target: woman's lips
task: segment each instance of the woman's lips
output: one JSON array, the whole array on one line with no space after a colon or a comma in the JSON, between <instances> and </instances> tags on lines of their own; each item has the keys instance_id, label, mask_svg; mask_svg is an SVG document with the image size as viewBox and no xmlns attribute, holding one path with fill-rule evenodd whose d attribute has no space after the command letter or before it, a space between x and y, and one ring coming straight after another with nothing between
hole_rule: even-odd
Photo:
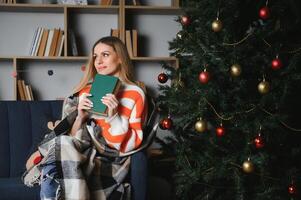
<instances>
[{"instance_id":1,"label":"woman's lips","mask_svg":"<svg viewBox=\"0 0 301 200\"><path fill-rule=\"evenodd\" d=\"M108 67L106 66L99 66L95 68L99 69L97 70L102 70Z\"/></svg>"}]
</instances>

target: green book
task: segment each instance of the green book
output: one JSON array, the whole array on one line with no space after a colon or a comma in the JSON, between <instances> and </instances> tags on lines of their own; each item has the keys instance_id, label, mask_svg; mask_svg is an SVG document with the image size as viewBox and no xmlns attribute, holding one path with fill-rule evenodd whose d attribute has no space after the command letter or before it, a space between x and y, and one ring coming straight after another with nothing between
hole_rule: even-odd
<instances>
[{"instance_id":1,"label":"green book","mask_svg":"<svg viewBox=\"0 0 301 200\"><path fill-rule=\"evenodd\" d=\"M92 83L90 94L92 94L92 96L87 97L93 102L93 106L91 110L92 113L104 116L107 116L107 106L101 102L101 98L107 94L110 93L117 95L116 94L118 91L120 86L120 82L118 78L113 76L104 75L96 74Z\"/></svg>"}]
</instances>

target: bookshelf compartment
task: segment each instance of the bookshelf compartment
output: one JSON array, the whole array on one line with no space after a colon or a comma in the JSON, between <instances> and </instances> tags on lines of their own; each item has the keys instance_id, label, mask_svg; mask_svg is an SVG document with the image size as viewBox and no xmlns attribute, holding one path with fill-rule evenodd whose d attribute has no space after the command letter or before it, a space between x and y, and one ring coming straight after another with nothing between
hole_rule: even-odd
<instances>
[{"instance_id":1,"label":"bookshelf compartment","mask_svg":"<svg viewBox=\"0 0 301 200\"><path fill-rule=\"evenodd\" d=\"M38 27L51 28L59 28L64 29L64 17L63 13L47 13L39 12L35 13L23 12L4 12L0 12L0 27L1 25L0 33L1 37L0 38L0 56L4 57L5 56L29 56L30 50L35 32Z\"/></svg>"},{"instance_id":2,"label":"bookshelf compartment","mask_svg":"<svg viewBox=\"0 0 301 200\"><path fill-rule=\"evenodd\" d=\"M96 12L91 13L75 12L77 10L68 10L68 32L70 31L74 32L75 37L75 43L77 47L78 51L78 56L87 56L90 54L92 46L96 41L102 37L110 35L111 29L118 29L118 14L105 14L99 9L97 14ZM69 32L68 35L68 56L74 56L72 52L72 45L74 42L70 41L70 37Z\"/></svg>"},{"instance_id":3,"label":"bookshelf compartment","mask_svg":"<svg viewBox=\"0 0 301 200\"><path fill-rule=\"evenodd\" d=\"M74 61L70 60L66 61L58 60L34 60L36 61L28 60L23 60L18 62L17 68L18 76L20 79L24 80L26 84L30 85L32 87L33 95L35 100L50 100L61 99L67 96L72 93L73 88L78 84L83 74L82 67L86 65L86 60L80 60Z\"/></svg>"},{"instance_id":4,"label":"bookshelf compartment","mask_svg":"<svg viewBox=\"0 0 301 200\"><path fill-rule=\"evenodd\" d=\"M161 15L143 14L131 12L126 12L126 20L125 25L126 23L125 29L128 30L136 29L138 37L137 46L137 51L138 57L168 57L170 53L168 49L168 42L172 40L181 29L181 28L175 20L178 15ZM164 27L164 30L161 28Z\"/></svg>"},{"instance_id":5,"label":"bookshelf compartment","mask_svg":"<svg viewBox=\"0 0 301 200\"><path fill-rule=\"evenodd\" d=\"M0 100L15 100L14 89L15 79L13 76L13 72L15 71L13 65L13 59L0 59Z\"/></svg>"}]
</instances>

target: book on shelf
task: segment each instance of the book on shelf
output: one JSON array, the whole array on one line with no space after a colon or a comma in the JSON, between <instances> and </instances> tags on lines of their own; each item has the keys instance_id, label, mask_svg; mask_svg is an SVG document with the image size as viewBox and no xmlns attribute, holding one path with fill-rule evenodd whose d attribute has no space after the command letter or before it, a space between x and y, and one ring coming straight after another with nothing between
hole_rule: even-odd
<instances>
[{"instance_id":1,"label":"book on shelf","mask_svg":"<svg viewBox=\"0 0 301 200\"><path fill-rule=\"evenodd\" d=\"M61 50L63 43L64 38L64 34L62 30L60 30L58 38L56 48L55 46L55 51L54 56L60 56Z\"/></svg>"},{"instance_id":2,"label":"book on shelf","mask_svg":"<svg viewBox=\"0 0 301 200\"><path fill-rule=\"evenodd\" d=\"M133 56L133 50L132 45L131 32L130 30L126 30L126 46L130 57L132 58Z\"/></svg>"},{"instance_id":3,"label":"book on shelf","mask_svg":"<svg viewBox=\"0 0 301 200\"><path fill-rule=\"evenodd\" d=\"M60 32L60 29L56 29L55 27L51 43L49 52L48 56L55 56L55 51L57 44Z\"/></svg>"},{"instance_id":4,"label":"book on shelf","mask_svg":"<svg viewBox=\"0 0 301 200\"><path fill-rule=\"evenodd\" d=\"M117 29L111 29L111 31L110 35L115 37L119 37L119 30Z\"/></svg>"},{"instance_id":5,"label":"book on shelf","mask_svg":"<svg viewBox=\"0 0 301 200\"><path fill-rule=\"evenodd\" d=\"M132 42L133 52L133 56L135 57L139 56L137 55L138 49L138 34L136 29L133 29L132 32Z\"/></svg>"},{"instance_id":6,"label":"book on shelf","mask_svg":"<svg viewBox=\"0 0 301 200\"><path fill-rule=\"evenodd\" d=\"M98 115L107 116L107 111L108 109L106 105L101 102L101 98L107 94L109 93L113 94L117 93L120 87L120 82L118 78L113 76L104 75L96 74L92 83L90 94L93 95L88 97L93 103L93 108L92 106L91 112Z\"/></svg>"},{"instance_id":7,"label":"book on shelf","mask_svg":"<svg viewBox=\"0 0 301 200\"><path fill-rule=\"evenodd\" d=\"M112 5L112 0L100 0L100 5Z\"/></svg>"},{"instance_id":8,"label":"book on shelf","mask_svg":"<svg viewBox=\"0 0 301 200\"><path fill-rule=\"evenodd\" d=\"M70 42L71 52L72 56L78 56L78 50L76 40L75 34L73 30L71 29L68 30L68 34L69 38L68 36Z\"/></svg>"},{"instance_id":9,"label":"book on shelf","mask_svg":"<svg viewBox=\"0 0 301 200\"><path fill-rule=\"evenodd\" d=\"M17 84L18 92L20 100L26 100L25 93L25 92L22 85L22 80L17 80Z\"/></svg>"},{"instance_id":10,"label":"book on shelf","mask_svg":"<svg viewBox=\"0 0 301 200\"><path fill-rule=\"evenodd\" d=\"M131 0L133 1L133 5L136 6L141 5L140 0Z\"/></svg>"},{"instance_id":11,"label":"book on shelf","mask_svg":"<svg viewBox=\"0 0 301 200\"><path fill-rule=\"evenodd\" d=\"M49 30L47 29L43 29L43 31L40 44L39 45L38 54L36 55L40 56L44 56L44 54L46 47L47 41Z\"/></svg>"},{"instance_id":12,"label":"book on shelf","mask_svg":"<svg viewBox=\"0 0 301 200\"><path fill-rule=\"evenodd\" d=\"M44 51L44 56L49 56L50 50L50 49L52 42L54 31L54 29L50 29L48 34L48 38L47 39L45 53Z\"/></svg>"}]
</instances>

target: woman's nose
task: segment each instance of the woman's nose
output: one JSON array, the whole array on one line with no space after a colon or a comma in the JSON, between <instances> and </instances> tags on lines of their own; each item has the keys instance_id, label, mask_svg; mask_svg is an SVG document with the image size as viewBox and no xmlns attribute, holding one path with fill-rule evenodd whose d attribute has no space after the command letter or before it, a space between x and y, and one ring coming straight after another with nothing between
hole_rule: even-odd
<instances>
[{"instance_id":1,"label":"woman's nose","mask_svg":"<svg viewBox=\"0 0 301 200\"><path fill-rule=\"evenodd\" d=\"M96 60L97 63L102 63L102 58L101 57L97 57Z\"/></svg>"}]
</instances>

